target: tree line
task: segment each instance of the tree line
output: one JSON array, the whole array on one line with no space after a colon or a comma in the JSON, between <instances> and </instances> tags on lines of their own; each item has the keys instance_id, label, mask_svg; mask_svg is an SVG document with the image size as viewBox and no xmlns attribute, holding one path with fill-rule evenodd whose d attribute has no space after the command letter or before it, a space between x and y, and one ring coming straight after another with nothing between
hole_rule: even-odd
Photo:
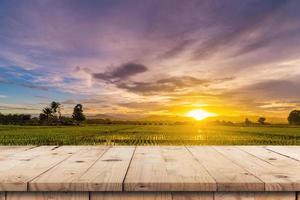
<instances>
[{"instance_id":1,"label":"tree line","mask_svg":"<svg viewBox=\"0 0 300 200\"><path fill-rule=\"evenodd\" d=\"M294 110L290 112L289 115L287 119L289 124L292 125L300 125L300 110ZM262 125L266 125L271 124L266 122L266 118L264 117L259 117L257 121L258 124ZM244 122L246 126L247 125L250 125L255 124L255 123L251 121L247 118L246 118Z\"/></svg>"},{"instance_id":2,"label":"tree line","mask_svg":"<svg viewBox=\"0 0 300 200\"><path fill-rule=\"evenodd\" d=\"M86 120L86 118L83 112L83 106L80 104L78 104L74 107L72 117L61 116L63 115L61 113L62 109L62 105L58 102L53 101L50 105L42 109L42 111L39 115L39 117L32 117L31 115L27 114L9 114L5 115L0 113L0 124L9 125L9 124L14 125L78 125L82 123L82 122Z\"/></svg>"},{"instance_id":3,"label":"tree line","mask_svg":"<svg viewBox=\"0 0 300 200\"><path fill-rule=\"evenodd\" d=\"M9 125L9 124L14 125L78 125L85 121L85 123L90 124L119 124L142 125L182 125L190 123L186 121L179 122L157 121L130 121L103 119L86 119L86 118L83 112L83 107L81 104L77 104L73 109L72 117L62 116L61 112L62 110L62 105L58 102L53 101L50 105L45 107L39 115L39 117L33 117L28 114L9 114L5 115L0 113L0 124ZM289 113L287 120L290 125L300 125L300 110L294 110ZM259 117L256 122L252 122L247 117L243 123L247 126L258 124L263 125L269 125L270 123L266 122L266 117ZM225 125L229 126L236 125L232 122L228 121L220 121L218 120L210 123L220 125Z\"/></svg>"}]
</instances>

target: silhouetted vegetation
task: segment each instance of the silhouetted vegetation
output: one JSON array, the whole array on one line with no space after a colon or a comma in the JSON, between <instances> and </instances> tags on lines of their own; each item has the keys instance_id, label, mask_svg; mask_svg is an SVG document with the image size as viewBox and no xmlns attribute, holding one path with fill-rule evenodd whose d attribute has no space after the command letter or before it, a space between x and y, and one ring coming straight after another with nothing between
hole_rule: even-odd
<instances>
[{"instance_id":1,"label":"silhouetted vegetation","mask_svg":"<svg viewBox=\"0 0 300 200\"><path fill-rule=\"evenodd\" d=\"M252 123L247 117L245 120L245 124L246 126L250 126Z\"/></svg>"},{"instance_id":2,"label":"silhouetted vegetation","mask_svg":"<svg viewBox=\"0 0 300 200\"><path fill-rule=\"evenodd\" d=\"M300 125L300 110L295 110L291 111L288 117L288 120L289 124L294 125Z\"/></svg>"},{"instance_id":3,"label":"silhouetted vegetation","mask_svg":"<svg viewBox=\"0 0 300 200\"><path fill-rule=\"evenodd\" d=\"M31 119L31 115L25 114L12 114L4 115L0 113L0 124L9 125L30 125Z\"/></svg>"},{"instance_id":4,"label":"silhouetted vegetation","mask_svg":"<svg viewBox=\"0 0 300 200\"><path fill-rule=\"evenodd\" d=\"M266 120L266 118L264 117L259 117L257 121L259 124L264 125Z\"/></svg>"},{"instance_id":5,"label":"silhouetted vegetation","mask_svg":"<svg viewBox=\"0 0 300 200\"><path fill-rule=\"evenodd\" d=\"M196 121L153 121L145 120L147 121L135 120L123 120L101 119L87 119L83 112L83 105L78 104L74 107L72 117L62 116L61 112L63 108L59 102L52 101L49 105L42 109L42 111L38 117L33 117L28 114L9 114L5 115L0 113L0 124L7 125L43 125L58 126L63 125L67 126L74 125L79 125L83 123L88 124L92 124L115 125L119 124L122 125L142 125L140 126L149 125L161 126L168 125L186 125L197 124L201 123L209 125L228 126L270 126L271 124L266 122L266 117L259 117L256 121L252 122L249 118L245 118L245 122L234 122L222 120L208 121L204 121L200 122ZM288 121L290 125L300 125L300 110L294 110L290 112L288 117Z\"/></svg>"},{"instance_id":6,"label":"silhouetted vegetation","mask_svg":"<svg viewBox=\"0 0 300 200\"><path fill-rule=\"evenodd\" d=\"M81 104L77 104L74 108L73 110L73 114L72 116L76 123L79 124L85 120L86 118L84 114L83 113L83 106Z\"/></svg>"}]
</instances>

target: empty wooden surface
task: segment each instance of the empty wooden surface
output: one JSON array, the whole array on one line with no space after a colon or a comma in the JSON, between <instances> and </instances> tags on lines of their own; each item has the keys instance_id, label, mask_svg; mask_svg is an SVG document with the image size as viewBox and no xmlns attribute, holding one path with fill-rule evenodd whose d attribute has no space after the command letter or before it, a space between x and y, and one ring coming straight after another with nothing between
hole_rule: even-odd
<instances>
[{"instance_id":1,"label":"empty wooden surface","mask_svg":"<svg viewBox=\"0 0 300 200\"><path fill-rule=\"evenodd\" d=\"M87 192L71 192L67 193L59 192L8 192L6 196L6 200L89 200L89 193Z\"/></svg>"},{"instance_id":2,"label":"empty wooden surface","mask_svg":"<svg viewBox=\"0 0 300 200\"><path fill-rule=\"evenodd\" d=\"M36 191L44 192L51 191L56 192L60 191L79 192L91 191L123 192L127 191L130 199L131 192L154 192L157 199L170 197L161 192L172 192L172 199L186 199L187 196L177 192L192 191L197 192L223 192L260 191L295 192L300 191L300 146L192 146L188 147L182 146L99 146L42 146L38 147L28 146L0 146L0 191L4 192L11 191ZM229 193L218 193L220 199L230 199ZM30 193L36 195L41 195L40 199L47 198L47 193ZM191 193L187 193L191 196L187 199L198 199L201 197ZM254 196L249 193L241 193L245 195L250 195L249 199L259 199L259 196ZM103 198L104 193L99 193L92 198ZM17 195L22 193L8 193L14 196L10 198L18 198ZM113 198L119 193L105 194ZM210 193L206 193L208 196L202 196L201 199L209 199ZM149 198L143 193L141 198ZM244 199L249 197L240 197Z\"/></svg>"},{"instance_id":3,"label":"empty wooden surface","mask_svg":"<svg viewBox=\"0 0 300 200\"><path fill-rule=\"evenodd\" d=\"M216 191L216 181L211 177L203 166L193 158L193 156L189 153L185 147L137 147L135 154L133 158L125 180L125 186L124 184L125 191L195 191L199 190L204 191Z\"/></svg>"},{"instance_id":4,"label":"empty wooden surface","mask_svg":"<svg viewBox=\"0 0 300 200\"><path fill-rule=\"evenodd\" d=\"M240 166L251 173L257 177L265 183L265 191L300 191L300 181L299 176L300 168L300 163L296 162L293 162L294 165L287 166L285 167L277 166L271 163L273 158L268 159L266 157L264 149L267 151L264 147L229 147L231 146L221 147L219 146L214 148L236 164Z\"/></svg>"},{"instance_id":5,"label":"empty wooden surface","mask_svg":"<svg viewBox=\"0 0 300 200\"><path fill-rule=\"evenodd\" d=\"M112 147L106 151L106 153L83 175L79 178L78 182L83 184L82 190L87 191L123 191L123 183L131 161L135 148L136 147L126 147L120 146L118 147Z\"/></svg>"},{"instance_id":6,"label":"empty wooden surface","mask_svg":"<svg viewBox=\"0 0 300 200\"><path fill-rule=\"evenodd\" d=\"M77 152L70 157L66 159L63 163L54 167L48 171L42 174L33 180L29 184L29 190L34 191L76 191L78 179L100 158L105 151L106 151L107 147L100 148L94 147L86 147ZM60 180L59 182L56 180Z\"/></svg>"},{"instance_id":7,"label":"empty wooden surface","mask_svg":"<svg viewBox=\"0 0 300 200\"><path fill-rule=\"evenodd\" d=\"M128 200L168 200L172 200L172 196L171 193L152 192L143 193L139 192L125 192L119 193L117 192L101 193L97 192L99 193L91 193L90 198L92 200L121 200L119 199Z\"/></svg>"},{"instance_id":8,"label":"empty wooden surface","mask_svg":"<svg viewBox=\"0 0 300 200\"><path fill-rule=\"evenodd\" d=\"M292 192L275 192L263 193L259 192L255 193L247 192L233 193L229 193L222 192L218 193L215 193L214 198L214 200L296 200L296 193Z\"/></svg>"},{"instance_id":9,"label":"empty wooden surface","mask_svg":"<svg viewBox=\"0 0 300 200\"><path fill-rule=\"evenodd\" d=\"M219 192L212 193L202 192L89 192L25 192L9 192L5 195L3 194L0 198L2 200L121 200L119 199L126 200L296 200L296 192L267 192Z\"/></svg>"},{"instance_id":10,"label":"empty wooden surface","mask_svg":"<svg viewBox=\"0 0 300 200\"><path fill-rule=\"evenodd\" d=\"M194 156L207 170L211 174L212 174L218 185L218 191L260 191L264 190L264 183L259 179L249 172L233 162L225 157L225 156L221 154L213 148L208 146L206 147L194 147L196 146L188 148Z\"/></svg>"}]
</instances>

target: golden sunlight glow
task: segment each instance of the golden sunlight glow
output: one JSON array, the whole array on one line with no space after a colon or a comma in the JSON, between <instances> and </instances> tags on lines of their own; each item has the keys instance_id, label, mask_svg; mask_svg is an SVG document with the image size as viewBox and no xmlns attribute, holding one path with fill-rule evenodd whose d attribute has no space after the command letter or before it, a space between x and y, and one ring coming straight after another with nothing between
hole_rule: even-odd
<instances>
[{"instance_id":1,"label":"golden sunlight glow","mask_svg":"<svg viewBox=\"0 0 300 200\"><path fill-rule=\"evenodd\" d=\"M202 120L208 117L217 116L213 113L211 113L204 110L198 109L190 111L186 114L189 117L191 117L197 120Z\"/></svg>"}]
</instances>

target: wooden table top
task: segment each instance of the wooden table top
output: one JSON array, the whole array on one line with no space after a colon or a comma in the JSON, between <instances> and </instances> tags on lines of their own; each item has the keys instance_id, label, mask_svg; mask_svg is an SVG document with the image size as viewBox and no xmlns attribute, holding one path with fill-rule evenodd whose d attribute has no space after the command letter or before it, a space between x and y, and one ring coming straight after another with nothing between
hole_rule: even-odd
<instances>
[{"instance_id":1,"label":"wooden table top","mask_svg":"<svg viewBox=\"0 0 300 200\"><path fill-rule=\"evenodd\" d=\"M0 191L236 191L300 191L300 146L111 146L6 146L0 146Z\"/></svg>"}]
</instances>

